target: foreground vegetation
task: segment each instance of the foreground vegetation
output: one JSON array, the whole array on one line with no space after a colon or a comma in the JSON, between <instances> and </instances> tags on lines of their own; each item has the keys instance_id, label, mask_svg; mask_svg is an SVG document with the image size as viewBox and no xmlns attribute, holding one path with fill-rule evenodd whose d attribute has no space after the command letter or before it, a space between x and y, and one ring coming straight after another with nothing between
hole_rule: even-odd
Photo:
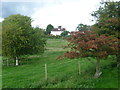
<instances>
[{"instance_id":1,"label":"foreground vegetation","mask_svg":"<svg viewBox=\"0 0 120 90\"><path fill-rule=\"evenodd\" d=\"M91 61L86 60L87 58L72 59L56 60L56 57L66 52L64 51L66 50L62 49L62 46L67 44L67 42L61 39L48 39L47 44L47 49L43 55L30 55L28 59L29 61L27 64L15 67L3 67L3 75L2 80L3 78L3 82L2 84L3 88L118 88L118 72L116 66L116 59L114 56L110 56L106 59L101 61L101 69L103 73L102 74L100 78L96 79L93 77L95 70L95 64L93 64L97 61L93 58L91 58L93 62L93 63L89 62ZM47 82L44 78L44 65L47 64L48 68L48 79ZM78 61L80 61L81 69L81 73L79 76L78 71Z\"/></svg>"}]
</instances>

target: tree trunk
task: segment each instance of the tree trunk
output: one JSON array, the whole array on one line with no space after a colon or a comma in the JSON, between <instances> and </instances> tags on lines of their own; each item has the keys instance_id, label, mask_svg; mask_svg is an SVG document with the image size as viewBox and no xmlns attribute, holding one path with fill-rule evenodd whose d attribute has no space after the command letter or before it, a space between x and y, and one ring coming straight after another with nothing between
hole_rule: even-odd
<instances>
[{"instance_id":1,"label":"tree trunk","mask_svg":"<svg viewBox=\"0 0 120 90\"><path fill-rule=\"evenodd\" d=\"M96 72L94 77L97 78L103 73L100 71L100 59L97 59L96 66Z\"/></svg>"}]
</instances>

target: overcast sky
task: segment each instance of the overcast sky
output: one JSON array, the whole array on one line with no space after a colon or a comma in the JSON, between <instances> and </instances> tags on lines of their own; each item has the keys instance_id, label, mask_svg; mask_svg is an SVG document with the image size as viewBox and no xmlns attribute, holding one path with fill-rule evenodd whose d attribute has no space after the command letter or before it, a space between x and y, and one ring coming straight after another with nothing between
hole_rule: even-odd
<instances>
[{"instance_id":1,"label":"overcast sky","mask_svg":"<svg viewBox=\"0 0 120 90\"><path fill-rule=\"evenodd\" d=\"M32 26L38 26L45 29L46 28L48 24L52 24L54 27L61 26L65 28L70 31L74 31L78 24L82 23L84 24L91 25L95 23L96 22L92 22L92 19L95 19L89 14L98 9L97 8L99 7L100 3L101 0L2 0L2 16L0 12L0 21L1 21L6 17L13 14L19 14L26 15L32 18L33 20Z\"/></svg>"}]
</instances>

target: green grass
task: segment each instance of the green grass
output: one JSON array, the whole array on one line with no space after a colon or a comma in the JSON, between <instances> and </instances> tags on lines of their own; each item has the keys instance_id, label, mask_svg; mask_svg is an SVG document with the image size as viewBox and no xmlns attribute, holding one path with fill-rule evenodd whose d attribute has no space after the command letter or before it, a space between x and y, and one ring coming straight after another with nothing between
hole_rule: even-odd
<instances>
[{"instance_id":1,"label":"green grass","mask_svg":"<svg viewBox=\"0 0 120 90\"><path fill-rule=\"evenodd\" d=\"M0 90L2 87L2 57L0 55Z\"/></svg>"},{"instance_id":2,"label":"green grass","mask_svg":"<svg viewBox=\"0 0 120 90\"><path fill-rule=\"evenodd\" d=\"M47 46L49 48L61 48L66 45L67 45L68 42L66 40L62 39L48 39L47 42L48 43Z\"/></svg>"},{"instance_id":3,"label":"green grass","mask_svg":"<svg viewBox=\"0 0 120 90\"><path fill-rule=\"evenodd\" d=\"M118 88L118 79L117 68L115 67L110 66L116 62L116 61L114 57L108 57L108 60L102 60L101 63L101 69L103 73L102 74L100 78L96 79L93 77L95 72L95 64L93 64L86 59L88 58L76 59L72 59L74 60L68 59L60 60L56 60L56 57L63 54L65 51L66 50L62 49L62 46L67 44L67 42L61 39L49 39L47 45L47 49L43 55L37 56L34 55L30 57L29 62L28 64L23 65L15 67L3 67L3 77L2 75L3 82L2 84L3 88ZM44 80L44 65L47 64L48 68L48 81ZM81 69L81 75L78 75L78 61L80 61ZM91 58L93 62L95 63L95 59L93 58Z\"/></svg>"}]
</instances>

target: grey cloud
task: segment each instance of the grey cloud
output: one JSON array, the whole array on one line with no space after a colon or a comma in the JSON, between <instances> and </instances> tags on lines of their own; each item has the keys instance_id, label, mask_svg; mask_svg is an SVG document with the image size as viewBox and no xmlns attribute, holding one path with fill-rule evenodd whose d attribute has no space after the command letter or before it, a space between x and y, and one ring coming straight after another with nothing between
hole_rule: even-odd
<instances>
[{"instance_id":1,"label":"grey cloud","mask_svg":"<svg viewBox=\"0 0 120 90\"><path fill-rule=\"evenodd\" d=\"M2 5L2 18L8 17L10 15L16 14L20 14L29 16L35 12L35 8L41 8L45 6L45 3L41 2L43 3L37 2L3 2Z\"/></svg>"}]
</instances>

